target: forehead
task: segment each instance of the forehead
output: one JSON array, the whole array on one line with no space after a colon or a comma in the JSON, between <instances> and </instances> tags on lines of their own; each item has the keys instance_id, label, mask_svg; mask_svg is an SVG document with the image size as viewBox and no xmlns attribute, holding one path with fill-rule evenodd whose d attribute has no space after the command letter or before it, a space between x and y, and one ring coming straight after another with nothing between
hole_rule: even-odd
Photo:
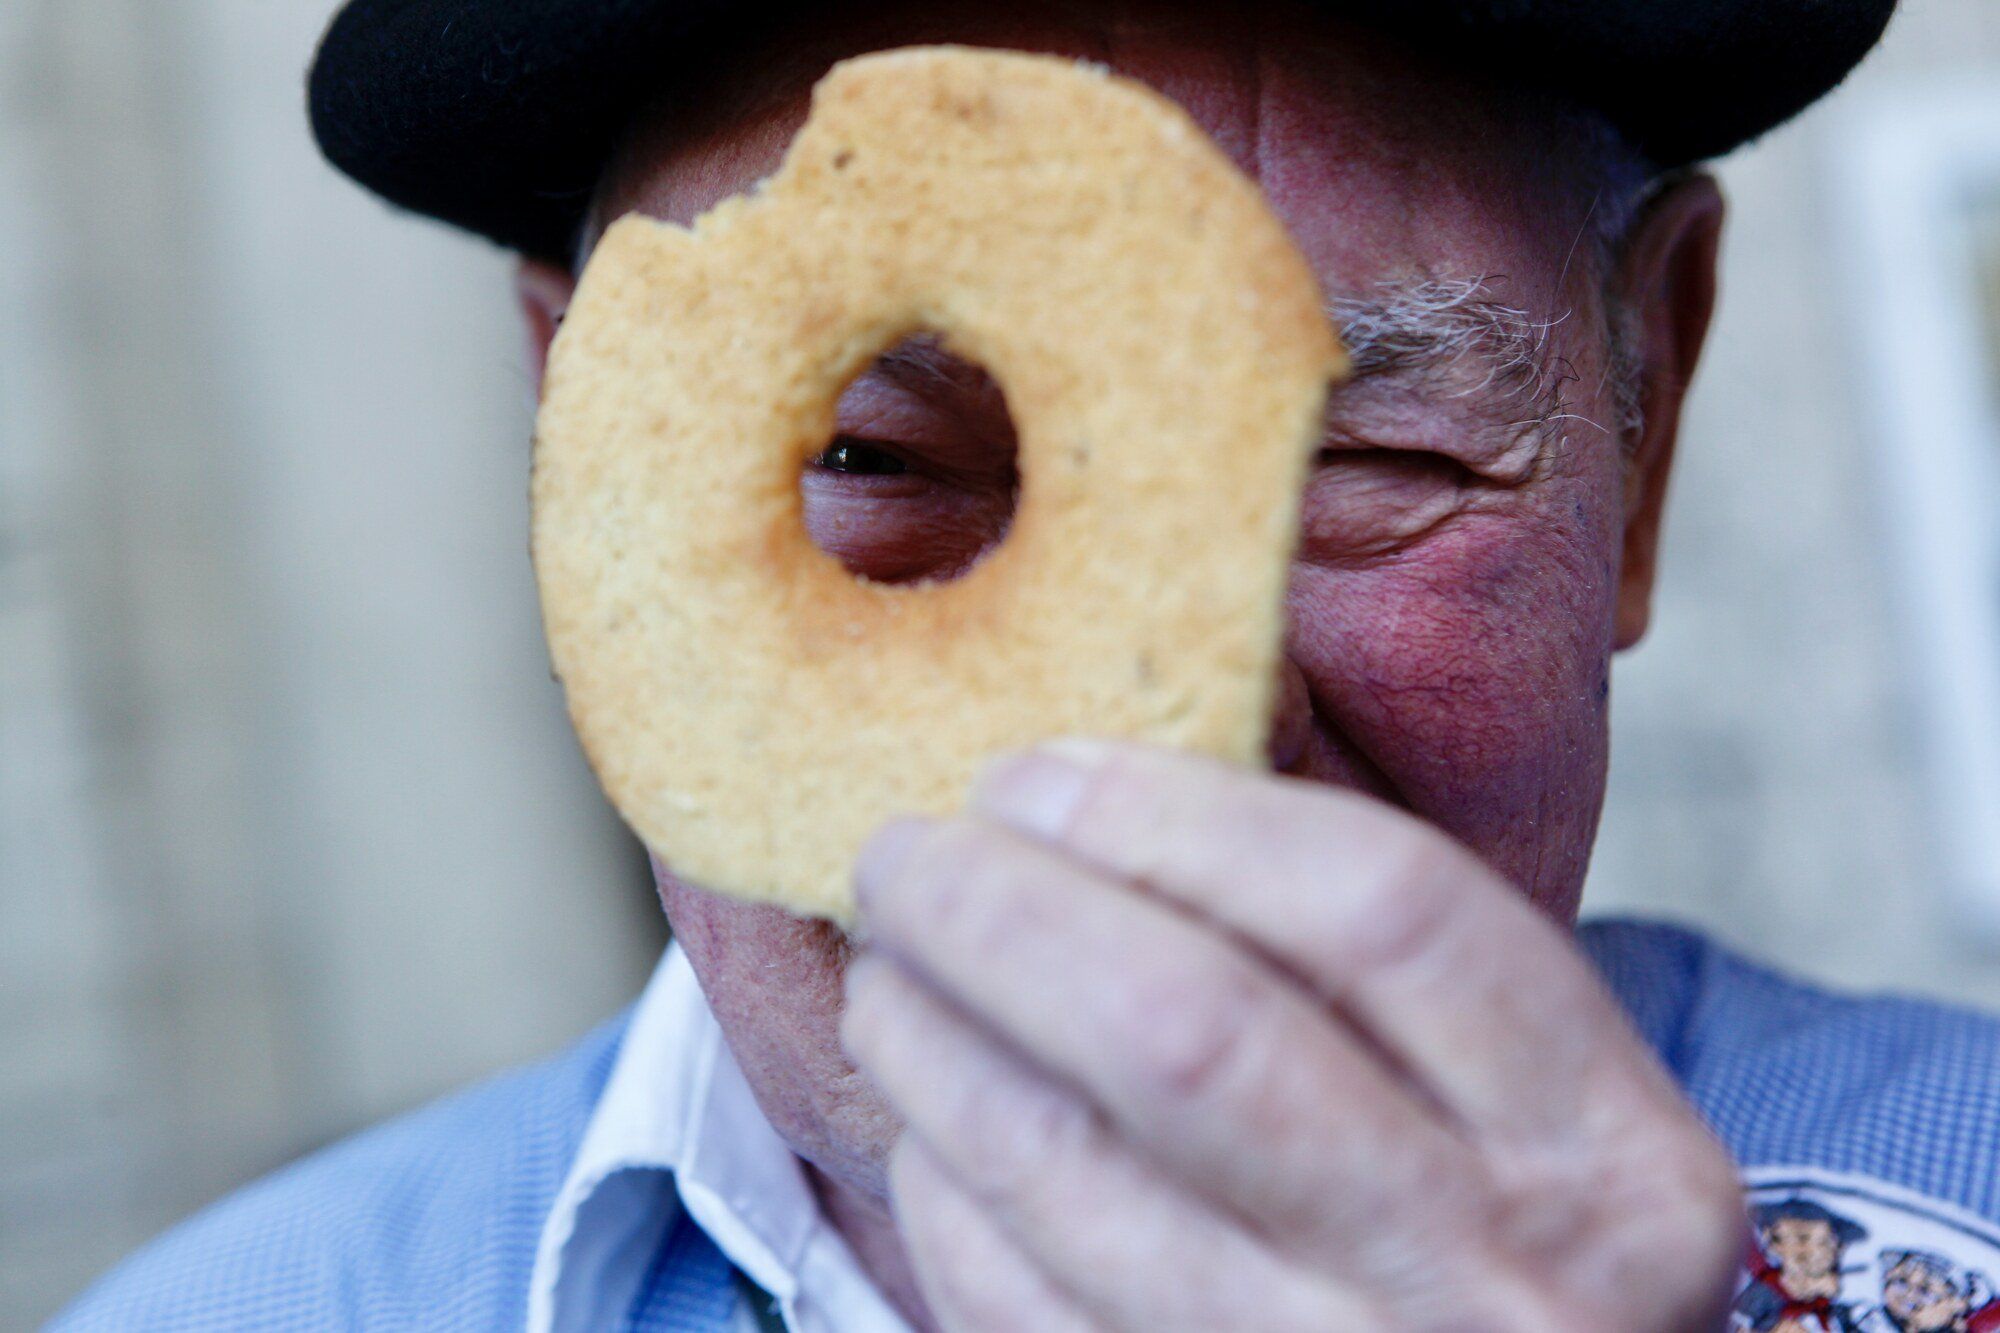
<instances>
[{"instance_id":1,"label":"forehead","mask_svg":"<svg viewBox=\"0 0 2000 1333\"><path fill-rule=\"evenodd\" d=\"M1025 3L939 5L826 16L812 24L725 43L698 78L678 85L636 120L604 176L585 242L609 219L633 209L682 224L773 171L807 111L810 86L834 61L866 51L935 41L1006 47L1100 62L1177 100L1259 185L1333 296L1361 295L1375 285L1434 276L1498 279L1509 302L1534 310L1574 305L1562 282L1590 266L1570 264L1592 211L1606 154L1600 126L1552 99L1513 87L1502 74L1446 65L1400 43L1299 6L1277 3L1194 9L1172 0L1110 0L1045 4Z\"/></svg>"}]
</instances>

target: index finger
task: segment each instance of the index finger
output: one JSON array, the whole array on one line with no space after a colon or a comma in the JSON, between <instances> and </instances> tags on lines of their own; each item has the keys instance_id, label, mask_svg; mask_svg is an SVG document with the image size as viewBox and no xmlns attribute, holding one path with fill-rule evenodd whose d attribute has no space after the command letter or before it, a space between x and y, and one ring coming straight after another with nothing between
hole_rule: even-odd
<instances>
[{"instance_id":1,"label":"index finger","mask_svg":"<svg viewBox=\"0 0 2000 1333\"><path fill-rule=\"evenodd\" d=\"M983 774L972 795L973 809L1130 880L1222 924L1345 1013L1474 1134L1487 1139L1546 1142L1622 1123L1679 1099L1584 958L1526 896L1438 829L1361 794L1237 768L1194 755L1098 741L1064 740L996 762Z\"/></svg>"}]
</instances>

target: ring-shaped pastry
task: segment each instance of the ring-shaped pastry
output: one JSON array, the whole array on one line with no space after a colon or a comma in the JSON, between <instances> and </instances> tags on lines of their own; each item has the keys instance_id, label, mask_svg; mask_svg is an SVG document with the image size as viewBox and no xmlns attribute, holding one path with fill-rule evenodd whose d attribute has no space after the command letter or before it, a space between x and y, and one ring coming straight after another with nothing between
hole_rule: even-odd
<instances>
[{"instance_id":1,"label":"ring-shaped pastry","mask_svg":"<svg viewBox=\"0 0 2000 1333\"><path fill-rule=\"evenodd\" d=\"M774 177L683 228L632 215L610 226L591 259L551 355L533 462L533 550L552 658L584 749L611 799L646 843L692 883L841 922L851 918L850 864L868 833L890 815L954 810L984 757L1064 732L1122 736L1256 761L1268 726L1302 472L1318 434L1325 391L1343 364L1311 271L1253 186L1175 105L1140 85L1067 60L962 48L913 48L843 62L815 87L811 114ZM913 331L930 331L996 376L1018 428L1021 493L1007 538L956 581L890 587L855 577L808 539L801 516L800 469L831 438L838 395L876 356Z\"/></svg>"}]
</instances>

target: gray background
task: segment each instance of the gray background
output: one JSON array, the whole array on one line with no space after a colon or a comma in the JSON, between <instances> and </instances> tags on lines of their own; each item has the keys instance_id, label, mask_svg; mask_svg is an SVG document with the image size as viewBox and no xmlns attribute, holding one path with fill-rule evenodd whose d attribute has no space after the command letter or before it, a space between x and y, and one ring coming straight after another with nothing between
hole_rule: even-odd
<instances>
[{"instance_id":1,"label":"gray background","mask_svg":"<svg viewBox=\"0 0 2000 1333\"><path fill-rule=\"evenodd\" d=\"M5 0L0 18L0 1328L32 1324L128 1248L222 1191L312 1145L580 1033L632 996L662 938L639 859L589 785L546 672L525 551L526 380L504 256L431 226L394 217L322 168L304 133L299 82L327 0ZM2000 963L1963 940L1937 892L1903 656L1854 382L1868 373L1833 255L1838 116L1815 116L1726 164L1734 211L1721 322L1687 425L1655 634L1617 673L1615 774L1589 906L1689 920L1799 971L1845 985L1913 989L2000 1006ZM1950 72L2000 74L2000 11L1988 0L1914 0L1876 60L1836 100L1858 106Z\"/></svg>"}]
</instances>

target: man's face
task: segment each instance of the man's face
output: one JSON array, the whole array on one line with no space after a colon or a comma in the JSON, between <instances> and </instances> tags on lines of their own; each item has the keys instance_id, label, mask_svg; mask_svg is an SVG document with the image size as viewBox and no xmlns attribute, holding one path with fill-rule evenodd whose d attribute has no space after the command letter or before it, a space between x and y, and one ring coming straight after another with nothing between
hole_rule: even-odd
<instances>
[{"instance_id":1,"label":"man's face","mask_svg":"<svg viewBox=\"0 0 2000 1333\"><path fill-rule=\"evenodd\" d=\"M1830 1294L1825 1284L1835 1275L1839 1257L1839 1247L1833 1229L1825 1222L1812 1219L1782 1218L1766 1228L1764 1235L1765 1249L1781 1269L1789 1292L1794 1296Z\"/></svg>"},{"instance_id":2,"label":"man's face","mask_svg":"<svg viewBox=\"0 0 2000 1333\"><path fill-rule=\"evenodd\" d=\"M1364 35L1292 9L1194 11L1109 3L1047 11L887 14L793 37L759 56L802 72L787 94L694 127L641 126L613 168L600 201L605 218L633 208L682 223L770 172L805 114L804 86L834 58L885 46L947 39L1089 57L1179 101L1258 184L1316 271L1362 372L1336 391L1305 495L1272 757L1284 771L1369 792L1420 814L1464 841L1560 919L1573 915L1604 787L1608 661L1617 641L1621 543L1633 501L1609 370L1591 192L1551 165L1591 151L1578 126ZM1012 433L1001 396L981 374L921 348L870 373L842 400L838 445L802 478L806 521L816 540L857 572L888 580L951 576L1003 535L1016 483ZM731 1043L771 1117L801 1155L837 1180L874 1194L896 1126L843 1056L836 1035L846 943L834 928L710 896L655 863L663 901Z\"/></svg>"},{"instance_id":3,"label":"man's face","mask_svg":"<svg viewBox=\"0 0 2000 1333\"><path fill-rule=\"evenodd\" d=\"M1924 1264L1907 1260L1890 1269L1884 1276L1883 1299L1885 1307L1901 1328L1912 1333L1930 1333L1951 1328L1954 1322L1966 1309L1966 1302L1943 1276Z\"/></svg>"}]
</instances>

